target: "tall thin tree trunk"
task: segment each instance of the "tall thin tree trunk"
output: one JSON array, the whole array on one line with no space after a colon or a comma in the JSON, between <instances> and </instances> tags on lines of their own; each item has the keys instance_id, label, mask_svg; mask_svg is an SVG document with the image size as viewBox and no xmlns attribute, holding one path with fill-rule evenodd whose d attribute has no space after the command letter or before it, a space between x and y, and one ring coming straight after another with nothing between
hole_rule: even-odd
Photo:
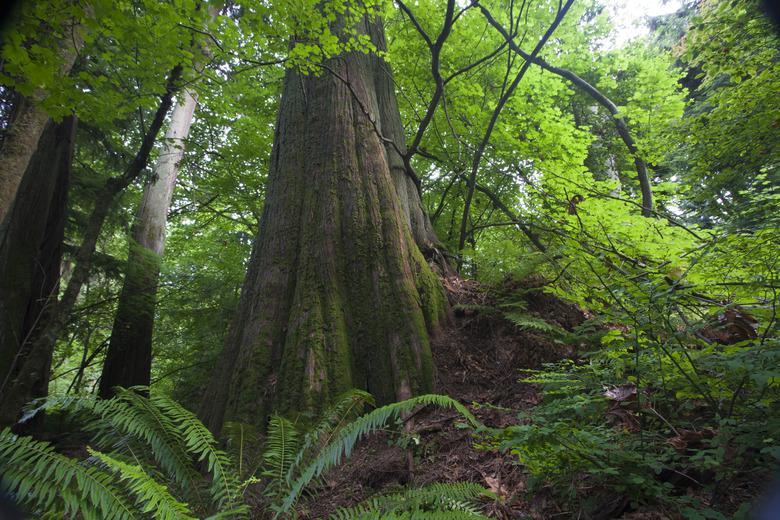
<instances>
[{"instance_id":1,"label":"tall thin tree trunk","mask_svg":"<svg viewBox=\"0 0 780 520\"><path fill-rule=\"evenodd\" d=\"M107 398L112 395L114 386L124 386L149 385L152 354L152 338L157 289L167 221L172 195L197 102L194 92L184 89L173 111L164 144L150 180L146 186L133 228L123 286L100 381L99 396Z\"/></svg>"},{"instance_id":2,"label":"tall thin tree trunk","mask_svg":"<svg viewBox=\"0 0 780 520\"><path fill-rule=\"evenodd\" d=\"M66 324L78 298L81 289L88 277L93 257L102 226L112 207L119 196L140 174L146 167L152 148L166 116L171 107L181 74L181 67L177 66L170 73L165 93L161 98L159 106L135 157L122 176L109 179L97 195L94 208L88 220L83 240L75 255L75 266L61 298L52 304L45 324L37 335L23 361L15 372L16 376L5 382L3 390L0 394L0 425L12 423L17 419L25 403L29 400L40 381L48 381L48 368L56 342Z\"/></svg>"},{"instance_id":3,"label":"tall thin tree trunk","mask_svg":"<svg viewBox=\"0 0 780 520\"><path fill-rule=\"evenodd\" d=\"M75 117L69 117L59 124L49 122L41 137L38 149L31 159L19 188L17 197L0 230L0 335L0 402L23 364L46 319L52 302L56 301L58 295L66 203L76 126ZM46 394L48 379L38 379L33 382L28 400ZM48 372L48 360L43 360L38 372ZM0 415L0 426L13 420Z\"/></svg>"},{"instance_id":4,"label":"tall thin tree trunk","mask_svg":"<svg viewBox=\"0 0 780 520\"><path fill-rule=\"evenodd\" d=\"M388 152L383 137L402 137L390 76L378 71L374 57L352 53L327 61L328 74L302 77L295 71L287 71L273 147L267 195L237 313L226 344L205 395L200 417L217 433L225 419L260 424L270 410L318 412L333 396L353 386L369 390L382 403L432 389L433 370L428 335L444 315L446 304L439 281L416 245L393 171L398 168ZM370 31L377 45L385 45L380 32Z\"/></svg>"}]
</instances>

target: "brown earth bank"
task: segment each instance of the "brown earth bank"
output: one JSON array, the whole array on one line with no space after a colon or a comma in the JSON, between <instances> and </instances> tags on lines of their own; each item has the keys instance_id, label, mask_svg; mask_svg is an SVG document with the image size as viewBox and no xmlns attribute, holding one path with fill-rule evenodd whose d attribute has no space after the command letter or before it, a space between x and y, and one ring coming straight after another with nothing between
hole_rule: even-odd
<instances>
[{"instance_id":1,"label":"brown earth bank","mask_svg":"<svg viewBox=\"0 0 780 520\"><path fill-rule=\"evenodd\" d=\"M574 356L574 347L555 343L541 333L519 330L499 313L490 311L496 307L495 295L523 289L527 313L569 330L585 320L586 314L577 307L533 287L533 282L505 282L499 291L487 289L478 283L453 277L444 280L452 310L449 322L433 339L432 348L436 369L436 392L448 395L467 405L477 418L489 427L504 427L517 422L518 411L527 410L537 404L541 396L535 385L521 382L522 370L540 368L542 364ZM404 429L376 434L359 443L349 461L326 474L323 485L314 496L300 504L299 511L305 519L325 518L339 508L353 506L372 495L394 491L404 485L420 486L435 482L475 482L497 493L503 501L485 505L485 513L498 518L547 517L559 512L544 494L537 494L530 503L527 499L525 476L512 455L493 449L478 449L481 439L465 426L458 412L427 407L413 415Z\"/></svg>"}]
</instances>

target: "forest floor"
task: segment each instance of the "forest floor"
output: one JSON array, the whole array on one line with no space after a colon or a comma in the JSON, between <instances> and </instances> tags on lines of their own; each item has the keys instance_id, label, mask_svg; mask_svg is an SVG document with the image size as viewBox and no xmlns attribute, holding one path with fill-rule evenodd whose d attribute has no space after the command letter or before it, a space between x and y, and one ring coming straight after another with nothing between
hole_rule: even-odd
<instances>
[{"instance_id":1,"label":"forest floor","mask_svg":"<svg viewBox=\"0 0 780 520\"><path fill-rule=\"evenodd\" d=\"M404 485L422 486L436 482L475 482L496 493L501 500L485 503L483 514L500 519L524 518L541 519L581 517L577 511L570 511L557 502L551 488L539 485L529 494L529 478L515 456L484 443L455 411L426 406L414 414L404 430L399 427L371 436L360 442L348 460L325 475L323 485L312 498L300 504L299 513L306 519L324 519L340 508L352 507L372 495L396 492ZM432 350L437 371L435 392L448 395L467 405L474 415L487 426L499 428L520 423L519 413L530 412L542 399L537 385L521 381L524 370L542 368L544 364L568 359L579 360L583 354L575 346L558 343L542 332L528 329L520 330L499 311L501 301L495 294L524 294L525 313L569 331L592 316L578 307L542 291L541 280L530 279L523 282L506 282L502 287L489 289L473 281L450 278L443 281L453 310L449 322L433 337ZM628 498L619 494L601 493L598 500L599 506L587 516L592 519L669 520L669 512L651 506L632 511ZM724 511L734 511L742 501L754 499L762 485L755 478L732 483L723 505ZM699 495L701 490L681 489L682 493Z\"/></svg>"},{"instance_id":2,"label":"forest floor","mask_svg":"<svg viewBox=\"0 0 780 520\"><path fill-rule=\"evenodd\" d=\"M435 482L471 481L480 484L501 496L501 504L491 503L485 513L498 518L549 518L567 512L558 510L548 494L536 492L531 502L526 499L526 476L510 454L496 450L476 448L480 441L469 428L465 428L457 412L427 407L414 415L407 431L379 433L361 442L349 460L326 475L324 488L299 510L308 518L325 518L340 507L350 507L376 493L392 492L405 484L423 485ZM542 333L518 329L500 314L479 311L496 305L491 292L473 281L451 278L444 281L453 310L450 320L433 338L432 349L437 371L435 392L452 396L468 406L478 419L490 427L504 427L518 422L518 412L532 408L539 402L540 394L535 385L519 381L523 369L539 369L543 364L575 356L574 347L554 343ZM586 319L586 312L543 291L526 291L527 313L569 330ZM414 461L410 468L407 446L412 450Z\"/></svg>"}]
</instances>

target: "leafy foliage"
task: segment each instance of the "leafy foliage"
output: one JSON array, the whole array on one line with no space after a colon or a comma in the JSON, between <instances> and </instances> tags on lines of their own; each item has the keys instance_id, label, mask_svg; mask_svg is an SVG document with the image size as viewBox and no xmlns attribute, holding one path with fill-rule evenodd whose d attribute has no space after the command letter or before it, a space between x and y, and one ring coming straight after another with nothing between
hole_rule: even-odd
<instances>
[{"instance_id":1,"label":"leafy foliage","mask_svg":"<svg viewBox=\"0 0 780 520\"><path fill-rule=\"evenodd\" d=\"M349 457L357 441L386 425L388 421L405 413L410 412L419 406L434 405L446 408L451 408L458 412L475 427L483 427L480 423L466 407L457 401L447 396L430 394L415 397L399 402L390 404L377 408L346 425L332 441L321 449L316 458L303 468L298 477L292 482L290 490L277 511L277 515L289 511L305 487L315 478L319 476L327 469L339 464L343 457Z\"/></svg>"},{"instance_id":2,"label":"leafy foliage","mask_svg":"<svg viewBox=\"0 0 780 520\"><path fill-rule=\"evenodd\" d=\"M113 476L92 466L84 464L55 452L51 445L26 437L19 437L6 428L0 434L0 468L2 472L2 483L5 490L13 492L22 503L34 505L41 511L50 515L59 510L66 514L80 513L85 519L133 519L139 517L121 491L115 487Z\"/></svg>"},{"instance_id":3,"label":"leafy foliage","mask_svg":"<svg viewBox=\"0 0 780 520\"><path fill-rule=\"evenodd\" d=\"M84 397L54 397L46 400L31 412L60 410L85 421L86 430L93 432L93 442L111 452L88 449L92 457L81 460L56 453L48 444L12 435L7 429L3 435L3 449L10 455L3 458L4 485L15 494L44 512L77 512L90 518L91 511L99 511L97 518L143 518L148 512L155 518L193 518L192 511L221 510L221 518L244 517L246 513L239 481L231 461L217 447L215 439L194 415L169 398L158 396L146 397L141 394L149 389L140 388L120 389L116 397L107 401ZM203 461L210 474L209 499L204 499L199 493L205 482L195 464ZM39 490L35 481L53 471L55 478L50 489L46 482ZM67 489L75 479L78 495L72 495ZM58 499L55 492L59 486L65 490ZM119 481L112 476L113 472L119 475ZM181 499L191 500L190 506Z\"/></svg>"},{"instance_id":4,"label":"leafy foliage","mask_svg":"<svg viewBox=\"0 0 780 520\"><path fill-rule=\"evenodd\" d=\"M65 266L71 262L99 186L121 172L139 144L170 69L180 63L199 104L171 210L156 313L151 395L126 389L107 402L90 398L108 341L141 183L131 186L111 212L99 241L93 270L52 360L51 397L35 410L69 415L90 436L91 454L68 458L48 444L0 432L0 456L5 486L36 512L98 518L241 516L245 491L259 483L279 514L289 514L297 500L328 469L350 454L357 440L425 404L453 407L477 425L465 407L446 397L424 396L380 408L353 421L372 398L358 391L340 397L320 419L300 414L270 417L267 430L238 423L225 425L226 453L193 414L176 402L196 403L228 329L261 215L281 87L288 69L323 75L323 64L345 52L380 53L392 67L407 145L417 141L417 128L437 87L443 93L408 165L421 180L423 202L442 243L453 251L464 275L488 282L532 276L545 281L544 290L586 308L595 317L570 333L530 312L517 296L495 307L460 304L456 310L500 313L518 328L580 346L574 362L546 367L526 379L541 386L546 400L515 425L494 433L493 443L511 452L532 476L532 492L546 485L576 510L593 511L611 496L717 518L724 489L743 478L759 479L778 465L778 299L780 224L780 66L778 37L755 0L687 1L678 13L652 20L652 34L621 45L607 43L614 34L607 1L577 2L540 55L551 65L574 72L616 104L617 117L564 77L533 65L507 103L485 148L467 229L467 248L456 251L468 184L463 180L498 101L523 63L484 19L475 3L459 2L450 36L442 41L435 61L431 53L447 4L442 0L408 1L414 20L393 2L313 0L214 3L141 0L131 2L50 0L21 3L3 33L0 83L4 126L12 121L11 98L22 96L56 120L73 113L80 118L65 227ZM481 0L524 50L546 30L557 3ZM469 517L471 511L440 508L421 490L408 490L341 513L347 517ZM346 30L378 12L385 21L389 49L378 51L362 32ZM647 162L655 201L651 218L642 217L635 159ZM69 39L82 40L72 72L63 72L63 52ZM624 120L637 146L632 152L614 124ZM472 500L466 489L440 491ZM437 61L442 85L430 72Z\"/></svg>"}]
</instances>

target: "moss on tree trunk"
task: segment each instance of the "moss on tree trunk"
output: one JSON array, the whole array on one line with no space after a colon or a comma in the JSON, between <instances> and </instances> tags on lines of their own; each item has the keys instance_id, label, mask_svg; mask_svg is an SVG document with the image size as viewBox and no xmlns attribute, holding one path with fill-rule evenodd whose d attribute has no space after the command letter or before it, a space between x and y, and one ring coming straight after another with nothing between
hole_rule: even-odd
<instances>
[{"instance_id":1,"label":"moss on tree trunk","mask_svg":"<svg viewBox=\"0 0 780 520\"><path fill-rule=\"evenodd\" d=\"M431 390L433 373L428 334L444 316L446 303L437 275L431 270L414 240L410 207L422 209L416 189L410 202L408 192L399 197L399 157L393 157L379 133L404 143L391 77L378 68L388 66L372 56L349 54L327 61L327 71L318 76L302 76L291 70L286 75L272 154L267 196L237 314L211 382L205 392L201 415L211 429L218 432L224 420L261 423L269 410L317 413L337 394L352 387L366 388L382 403ZM369 34L383 47L383 37L374 25Z\"/></svg>"},{"instance_id":2,"label":"moss on tree trunk","mask_svg":"<svg viewBox=\"0 0 780 520\"><path fill-rule=\"evenodd\" d=\"M34 398L47 395L50 356L43 356L22 375L22 369L33 345L47 319L52 302L56 301L58 295L66 205L76 125L75 118L69 117L59 124L49 122L27 167L14 202L0 228L0 272L4 273L0 285L0 426L11 424L17 419L23 404ZM18 392L12 382L21 375L31 380L22 395L11 395Z\"/></svg>"}]
</instances>

